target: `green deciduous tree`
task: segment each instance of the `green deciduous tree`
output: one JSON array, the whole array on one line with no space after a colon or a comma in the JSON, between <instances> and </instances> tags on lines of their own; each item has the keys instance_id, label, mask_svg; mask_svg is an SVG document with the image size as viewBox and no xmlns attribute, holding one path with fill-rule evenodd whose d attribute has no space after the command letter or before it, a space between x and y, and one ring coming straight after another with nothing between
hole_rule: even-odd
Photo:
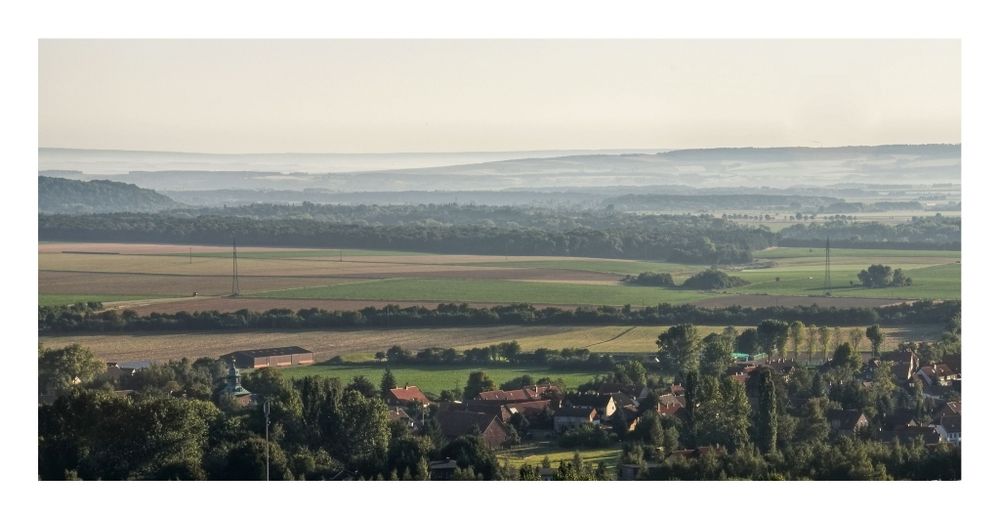
<instances>
[{"instance_id":1,"label":"green deciduous tree","mask_svg":"<svg viewBox=\"0 0 1000 519\"><path fill-rule=\"evenodd\" d=\"M880 358L880 348L885 338L884 332L881 329L878 324L874 324L866 329L865 334L871 343L872 347L872 353L874 358Z\"/></svg>"},{"instance_id":2,"label":"green deciduous tree","mask_svg":"<svg viewBox=\"0 0 1000 519\"><path fill-rule=\"evenodd\" d=\"M681 373L697 370L700 356L701 341L699 339L697 328L691 324L683 324L671 327L657 338L657 344L660 354L660 359L668 369Z\"/></svg>"},{"instance_id":3,"label":"green deciduous tree","mask_svg":"<svg viewBox=\"0 0 1000 519\"><path fill-rule=\"evenodd\" d=\"M470 373L465 387L463 391L463 395L465 399L474 399L479 393L496 390L496 384L484 371L476 371Z\"/></svg>"},{"instance_id":4,"label":"green deciduous tree","mask_svg":"<svg viewBox=\"0 0 1000 519\"><path fill-rule=\"evenodd\" d=\"M773 319L768 319L761 322L757 327L757 334L760 345L769 358L776 353L783 356L789 333L790 326L787 322Z\"/></svg>"},{"instance_id":5,"label":"green deciduous tree","mask_svg":"<svg viewBox=\"0 0 1000 519\"><path fill-rule=\"evenodd\" d=\"M793 321L789 327L789 337L792 347L792 354L794 359L798 360L800 349L805 339L805 324L801 321Z\"/></svg>"},{"instance_id":6,"label":"green deciduous tree","mask_svg":"<svg viewBox=\"0 0 1000 519\"><path fill-rule=\"evenodd\" d=\"M706 376L718 376L725 372L726 368L732 363L733 346L735 341L735 332L729 333L711 333L702 340L702 351L700 365L700 372Z\"/></svg>"},{"instance_id":7,"label":"green deciduous tree","mask_svg":"<svg viewBox=\"0 0 1000 519\"><path fill-rule=\"evenodd\" d=\"M39 385L39 394L48 394L57 395L66 391L75 385L88 383L105 370L104 364L94 357L92 353L78 344L73 344L67 347L58 349L44 349L39 345L38 353Z\"/></svg>"},{"instance_id":8,"label":"green deciduous tree","mask_svg":"<svg viewBox=\"0 0 1000 519\"><path fill-rule=\"evenodd\" d=\"M776 451L777 447L778 425L778 415L777 398L772 374L770 369L763 369L761 373L760 384L759 410L757 416L757 447L764 454L769 454Z\"/></svg>"}]
</instances>

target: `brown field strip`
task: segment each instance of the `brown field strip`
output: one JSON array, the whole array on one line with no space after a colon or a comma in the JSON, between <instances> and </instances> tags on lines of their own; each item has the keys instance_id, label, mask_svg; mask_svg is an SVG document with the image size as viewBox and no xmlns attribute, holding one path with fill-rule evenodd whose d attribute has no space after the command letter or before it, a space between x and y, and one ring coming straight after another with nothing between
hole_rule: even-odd
<instances>
[{"instance_id":1,"label":"brown field strip","mask_svg":"<svg viewBox=\"0 0 1000 519\"><path fill-rule=\"evenodd\" d=\"M384 329L337 331L330 330L160 333L86 334L66 336L42 336L38 341L45 347L54 348L78 343L90 349L101 359L111 361L147 360L160 361L183 358L216 357L238 350L297 345L315 352L318 361L323 361L337 355L356 360L371 359L373 354L395 345L411 350L432 347L464 349L516 339L526 352L541 348L588 348L596 352L627 353L652 353L656 351L656 339L668 326L509 326ZM887 351L893 349L901 342L937 339L942 331L942 326L923 325L904 327L885 327ZM723 326L697 326L702 336L723 330ZM862 351L868 351L870 346L866 339L862 344ZM842 327L845 340L850 327Z\"/></svg>"},{"instance_id":2,"label":"brown field strip","mask_svg":"<svg viewBox=\"0 0 1000 519\"><path fill-rule=\"evenodd\" d=\"M382 351L395 344L411 350L432 347L461 347L484 342L496 343L527 334L534 336L561 333L575 328L568 326L540 326L527 328L520 326L497 326L499 327L435 328L341 331L286 331L220 332L105 334L62 336L43 336L38 339L46 347L60 347L77 343L90 349L99 358L110 361L149 360L160 361L185 357L194 358L206 356L215 357L237 350L297 345L315 352L318 362L336 356Z\"/></svg>"}]
</instances>

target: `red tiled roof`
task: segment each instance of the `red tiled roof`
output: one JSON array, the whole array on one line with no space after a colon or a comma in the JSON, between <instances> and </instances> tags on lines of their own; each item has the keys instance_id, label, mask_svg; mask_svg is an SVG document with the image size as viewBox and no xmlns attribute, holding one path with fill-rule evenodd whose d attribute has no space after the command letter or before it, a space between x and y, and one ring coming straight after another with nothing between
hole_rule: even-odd
<instances>
[{"instance_id":1,"label":"red tiled roof","mask_svg":"<svg viewBox=\"0 0 1000 519\"><path fill-rule=\"evenodd\" d=\"M391 396L396 401L403 403L414 402L414 401L425 405L430 404L430 400L425 396L417 386L405 386L407 387L390 389Z\"/></svg>"},{"instance_id":2,"label":"red tiled roof","mask_svg":"<svg viewBox=\"0 0 1000 519\"><path fill-rule=\"evenodd\" d=\"M505 404L507 408L522 414L529 418L539 415L545 412L545 410L550 408L552 404L550 400L536 400L536 401L509 403Z\"/></svg>"},{"instance_id":3,"label":"red tiled roof","mask_svg":"<svg viewBox=\"0 0 1000 519\"><path fill-rule=\"evenodd\" d=\"M478 400L488 400L514 402L522 402L542 399L546 393L555 392L559 392L559 387L552 385L534 385L532 386L527 386L521 389L507 391L501 390L483 392L476 396Z\"/></svg>"},{"instance_id":4,"label":"red tiled roof","mask_svg":"<svg viewBox=\"0 0 1000 519\"><path fill-rule=\"evenodd\" d=\"M478 430L480 434L486 433L490 426L495 421L499 423L496 415L488 413L479 413L472 411L465 411L458 409L447 409L437 414L437 420L441 427L441 432L449 438L455 438L466 435Z\"/></svg>"},{"instance_id":5,"label":"red tiled roof","mask_svg":"<svg viewBox=\"0 0 1000 519\"><path fill-rule=\"evenodd\" d=\"M482 392L477 395L477 400L506 401L529 401L535 399L526 389L517 389L519 390L505 391L501 390Z\"/></svg>"},{"instance_id":6,"label":"red tiled roof","mask_svg":"<svg viewBox=\"0 0 1000 519\"><path fill-rule=\"evenodd\" d=\"M556 410L555 416L560 417L585 417L593 420L598 412L593 407L587 406L564 406Z\"/></svg>"}]
</instances>

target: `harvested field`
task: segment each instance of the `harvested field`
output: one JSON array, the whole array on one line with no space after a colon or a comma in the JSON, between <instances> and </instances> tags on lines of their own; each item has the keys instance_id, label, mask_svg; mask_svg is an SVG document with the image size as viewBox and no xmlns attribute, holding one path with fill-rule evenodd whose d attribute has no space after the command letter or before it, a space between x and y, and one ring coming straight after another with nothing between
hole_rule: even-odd
<instances>
[{"instance_id":1,"label":"harvested field","mask_svg":"<svg viewBox=\"0 0 1000 519\"><path fill-rule=\"evenodd\" d=\"M186 254L190 252L197 253L222 253L231 252L231 247L220 246L170 244L115 243L85 243L63 242L39 242L39 253L61 253L65 251L76 251L94 253L143 254ZM264 247L240 247L241 251L251 252L262 251L272 251L276 248ZM296 251L309 249L286 249Z\"/></svg>"},{"instance_id":2,"label":"harvested field","mask_svg":"<svg viewBox=\"0 0 1000 519\"><path fill-rule=\"evenodd\" d=\"M613 305L696 304L703 307L795 305L870 307L917 299L959 299L961 268L958 251L920 251L833 249L832 297L811 297L823 294L825 250L775 247L758 253L755 265L728 269L751 284L720 293L621 285L622 274L649 271L672 273L677 282L705 267L645 261L566 257L446 255L387 251L247 247L240 249L240 289L248 302L217 299L182 301L146 301L161 298L200 295L223 296L231 291L232 264L229 247L191 246L193 256L189 258L187 245L129 244L43 243L39 245L39 295L58 296L60 301L98 301L143 300L132 305L145 311L267 309L273 307L347 309L393 304L435 306L440 303L468 302L483 306L519 302L542 306ZM902 266L914 286L866 290L849 284L869 261ZM275 299L272 304L255 299Z\"/></svg>"},{"instance_id":3,"label":"harvested field","mask_svg":"<svg viewBox=\"0 0 1000 519\"><path fill-rule=\"evenodd\" d=\"M651 353L656 351L656 338L669 326L512 326L425 328L331 331L276 331L93 334L66 336L43 336L38 339L46 347L62 347L76 342L90 349L101 359L118 361L141 360L160 361L179 358L216 357L236 350L298 345L315 352L319 362L340 354L348 360L371 360L375 352L397 345L407 349L434 347L465 349L517 339L524 350L532 351L538 348L586 348L596 352L627 353ZM942 332L943 326L924 325L904 327L885 327L887 351L893 349L901 342L937 339ZM723 326L697 326L702 336L723 330ZM866 352L870 345L864 340L861 349ZM851 327L843 327L844 338Z\"/></svg>"},{"instance_id":4,"label":"harvested field","mask_svg":"<svg viewBox=\"0 0 1000 519\"><path fill-rule=\"evenodd\" d=\"M109 295L118 294L153 294L189 296L194 292L207 295L226 295L231 292L232 276L195 276L160 274L112 273L88 273L57 271L39 271L39 292L45 294L87 294L92 293ZM262 276L240 276L241 291L247 293L292 287L325 286L338 283L357 282L357 279L351 279Z\"/></svg>"},{"instance_id":5,"label":"harvested field","mask_svg":"<svg viewBox=\"0 0 1000 519\"><path fill-rule=\"evenodd\" d=\"M471 344L500 342L525 335L541 335L559 333L574 328L565 326L540 326L534 327L500 326L496 327L435 328L340 331L286 331L158 333L76 335L72 336L43 336L38 339L45 347L62 347L76 342L90 349L100 358L106 360L164 360L184 357L195 358L205 356L215 357L237 350L297 345L315 352L318 362L338 355L364 354L368 359L375 351L383 351L394 344L409 349L419 349L429 347L463 347Z\"/></svg>"}]
</instances>

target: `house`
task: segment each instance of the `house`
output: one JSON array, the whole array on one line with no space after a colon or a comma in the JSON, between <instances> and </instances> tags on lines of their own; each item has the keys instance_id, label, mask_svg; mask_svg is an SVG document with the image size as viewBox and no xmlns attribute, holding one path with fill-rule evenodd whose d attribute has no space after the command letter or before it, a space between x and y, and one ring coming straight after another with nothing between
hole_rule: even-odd
<instances>
[{"instance_id":1,"label":"house","mask_svg":"<svg viewBox=\"0 0 1000 519\"><path fill-rule=\"evenodd\" d=\"M939 421L944 417L951 416L961 416L961 401L949 401L942 405L935 414L935 419Z\"/></svg>"},{"instance_id":2,"label":"house","mask_svg":"<svg viewBox=\"0 0 1000 519\"><path fill-rule=\"evenodd\" d=\"M664 416L672 416L678 413L685 405L685 398L682 396L677 396L672 393L669 393L659 396L656 410L659 415Z\"/></svg>"},{"instance_id":3,"label":"house","mask_svg":"<svg viewBox=\"0 0 1000 519\"><path fill-rule=\"evenodd\" d=\"M920 368L916 373L923 381L927 386L937 386L946 387L951 386L954 382L962 380L960 374L952 370L947 364L941 363L937 363L926 366Z\"/></svg>"},{"instance_id":4,"label":"house","mask_svg":"<svg viewBox=\"0 0 1000 519\"><path fill-rule=\"evenodd\" d=\"M441 404L451 410L458 410L479 413L485 413L497 417L501 423L508 423L511 419L514 413L509 406L512 405L502 401L484 400L466 400L468 401Z\"/></svg>"},{"instance_id":5,"label":"house","mask_svg":"<svg viewBox=\"0 0 1000 519\"><path fill-rule=\"evenodd\" d=\"M126 377L135 375L136 373L153 365L152 361L144 360L143 361L111 362L106 362L106 370L103 376L108 379L115 381L119 380L124 376Z\"/></svg>"},{"instance_id":6,"label":"house","mask_svg":"<svg viewBox=\"0 0 1000 519\"><path fill-rule=\"evenodd\" d=\"M553 408L552 401L548 400L535 400L537 401L510 403L505 404L508 410L514 413L521 413L533 423L543 418Z\"/></svg>"},{"instance_id":7,"label":"house","mask_svg":"<svg viewBox=\"0 0 1000 519\"><path fill-rule=\"evenodd\" d=\"M447 457L445 460L433 460L429 462L430 480L449 480L453 479L455 473L458 469L458 462Z\"/></svg>"},{"instance_id":8,"label":"house","mask_svg":"<svg viewBox=\"0 0 1000 519\"><path fill-rule=\"evenodd\" d=\"M926 445L934 445L947 442L947 438L934 426L913 426L911 427L903 427L892 430L887 430L882 432L881 437L882 441L889 442L897 439L902 443L907 444L916 441Z\"/></svg>"},{"instance_id":9,"label":"house","mask_svg":"<svg viewBox=\"0 0 1000 519\"><path fill-rule=\"evenodd\" d=\"M638 424L640 418L640 414L637 406L630 404L628 405L618 407L614 414L611 416L610 421L625 432L631 432L635 430Z\"/></svg>"},{"instance_id":10,"label":"house","mask_svg":"<svg viewBox=\"0 0 1000 519\"><path fill-rule=\"evenodd\" d=\"M830 423L831 430L842 435L853 435L868 427L869 422L864 413L858 410L831 410L827 412L827 418Z\"/></svg>"},{"instance_id":11,"label":"house","mask_svg":"<svg viewBox=\"0 0 1000 519\"><path fill-rule=\"evenodd\" d=\"M281 367L312 364L315 360L312 352L297 346L283 347L235 351L221 357L223 360L234 359L238 368L245 369L255 369L269 367Z\"/></svg>"},{"instance_id":12,"label":"house","mask_svg":"<svg viewBox=\"0 0 1000 519\"><path fill-rule=\"evenodd\" d=\"M729 376L749 376L754 371L759 368L759 364L755 362L737 362L727 368L725 374Z\"/></svg>"},{"instance_id":13,"label":"house","mask_svg":"<svg viewBox=\"0 0 1000 519\"><path fill-rule=\"evenodd\" d=\"M558 394L560 390L559 386L549 385L534 385L530 386L526 386L520 389L507 391L501 390L482 392L477 395L476 400L487 400L509 402L524 402L549 398Z\"/></svg>"},{"instance_id":14,"label":"house","mask_svg":"<svg viewBox=\"0 0 1000 519\"><path fill-rule=\"evenodd\" d=\"M430 401L417 386L406 386L402 388L394 388L389 390L390 395L387 400L390 405L404 406L412 404L417 404L425 407L430 405Z\"/></svg>"},{"instance_id":15,"label":"house","mask_svg":"<svg viewBox=\"0 0 1000 519\"><path fill-rule=\"evenodd\" d=\"M555 432L562 432L568 429L588 424L592 424L596 425L600 422L598 413L594 407L588 406L564 406L556 410L553 420L553 424Z\"/></svg>"},{"instance_id":16,"label":"house","mask_svg":"<svg viewBox=\"0 0 1000 519\"><path fill-rule=\"evenodd\" d=\"M613 400L616 407L619 408L630 405L635 406L639 406L639 400L638 400L630 394L622 392L618 392L609 394ZM649 393L647 390L647 396Z\"/></svg>"},{"instance_id":17,"label":"house","mask_svg":"<svg viewBox=\"0 0 1000 519\"><path fill-rule=\"evenodd\" d=\"M441 427L442 434L449 439L454 439L466 435L472 434L480 436L488 446L494 449L498 449L508 442L509 438L507 430L496 415L492 414L465 410L446 406L437 414L436 418Z\"/></svg>"},{"instance_id":18,"label":"house","mask_svg":"<svg viewBox=\"0 0 1000 519\"><path fill-rule=\"evenodd\" d=\"M608 420L615 412L617 408L614 398L610 395L602 395L591 393L583 393L568 396L567 400L571 406L582 406L591 407L597 410L598 414L599 420L604 421Z\"/></svg>"},{"instance_id":19,"label":"house","mask_svg":"<svg viewBox=\"0 0 1000 519\"><path fill-rule=\"evenodd\" d=\"M468 400L463 402L447 404L450 409L469 411L494 415L504 424L509 423L515 415L520 414L527 418L530 424L537 425L548 420L546 415L552 407L552 402L548 400L537 400L525 402L509 402L490 400Z\"/></svg>"},{"instance_id":20,"label":"house","mask_svg":"<svg viewBox=\"0 0 1000 519\"><path fill-rule=\"evenodd\" d=\"M946 416L941 418L940 423L934 426L940 435L944 437L947 442L956 445L960 445L961 441L961 415L955 415L951 416Z\"/></svg>"},{"instance_id":21,"label":"house","mask_svg":"<svg viewBox=\"0 0 1000 519\"><path fill-rule=\"evenodd\" d=\"M618 394L624 394L628 395L634 400L643 400L649 393L649 388L645 386L632 385L620 383L605 382L598 385L597 393L602 395L607 394L611 395Z\"/></svg>"},{"instance_id":22,"label":"house","mask_svg":"<svg viewBox=\"0 0 1000 519\"><path fill-rule=\"evenodd\" d=\"M894 430L899 428L912 427L919 425L918 421L916 419L916 414L914 410L906 409L898 409L891 414L884 417L883 422L883 429L888 430Z\"/></svg>"},{"instance_id":23,"label":"house","mask_svg":"<svg viewBox=\"0 0 1000 519\"><path fill-rule=\"evenodd\" d=\"M412 430L416 428L416 423L402 407L389 407L388 417L390 422L400 422Z\"/></svg>"},{"instance_id":24,"label":"house","mask_svg":"<svg viewBox=\"0 0 1000 519\"><path fill-rule=\"evenodd\" d=\"M897 382L902 382L909 381L919 366L919 359L913 351L909 350L897 350L881 354L881 362L888 362L892 363L891 371Z\"/></svg>"}]
</instances>

